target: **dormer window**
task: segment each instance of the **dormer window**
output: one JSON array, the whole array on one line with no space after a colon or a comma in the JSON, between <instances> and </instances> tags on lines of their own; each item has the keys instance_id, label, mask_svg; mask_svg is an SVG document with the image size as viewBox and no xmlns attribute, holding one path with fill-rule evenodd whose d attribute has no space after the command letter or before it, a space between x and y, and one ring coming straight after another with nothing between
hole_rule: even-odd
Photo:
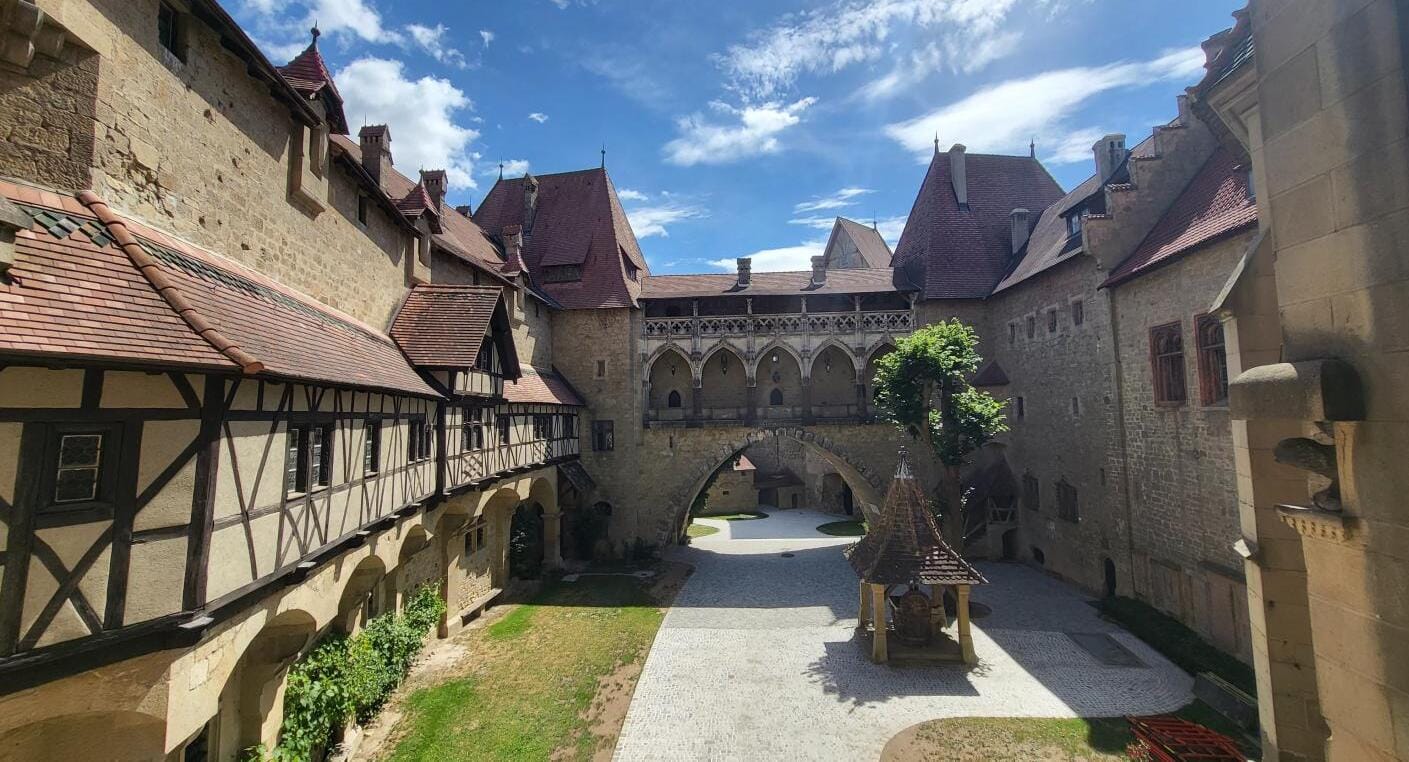
<instances>
[{"instance_id":1,"label":"dormer window","mask_svg":"<svg viewBox=\"0 0 1409 762\"><path fill-rule=\"evenodd\" d=\"M545 283L551 283L572 282L581 280L581 266L577 265L556 265L543 267L543 279Z\"/></svg>"},{"instance_id":2,"label":"dormer window","mask_svg":"<svg viewBox=\"0 0 1409 762\"><path fill-rule=\"evenodd\" d=\"M1082 227L1082 212L1078 210L1069 215L1066 219L1068 236L1070 237L1080 234Z\"/></svg>"}]
</instances>

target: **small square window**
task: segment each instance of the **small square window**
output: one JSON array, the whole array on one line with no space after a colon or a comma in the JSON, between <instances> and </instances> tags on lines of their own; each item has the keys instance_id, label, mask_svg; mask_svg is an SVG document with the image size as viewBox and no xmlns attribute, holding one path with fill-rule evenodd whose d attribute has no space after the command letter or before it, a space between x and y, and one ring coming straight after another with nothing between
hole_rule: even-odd
<instances>
[{"instance_id":1,"label":"small square window","mask_svg":"<svg viewBox=\"0 0 1409 762\"><path fill-rule=\"evenodd\" d=\"M599 379L604 379L607 375L607 361L604 359L598 359L596 362L596 366L595 377Z\"/></svg>"},{"instance_id":2,"label":"small square window","mask_svg":"<svg viewBox=\"0 0 1409 762\"><path fill-rule=\"evenodd\" d=\"M1078 397L1074 396L1071 399L1071 410L1073 416L1080 416L1080 402Z\"/></svg>"},{"instance_id":3,"label":"small square window","mask_svg":"<svg viewBox=\"0 0 1409 762\"><path fill-rule=\"evenodd\" d=\"M333 434L334 428L331 424L310 428L309 461L309 466L311 470L311 483L315 488L328 487L331 478L333 455Z\"/></svg>"},{"instance_id":4,"label":"small square window","mask_svg":"<svg viewBox=\"0 0 1409 762\"><path fill-rule=\"evenodd\" d=\"M1059 518L1074 523L1079 522L1079 513L1077 495L1077 489L1063 478L1056 485Z\"/></svg>"},{"instance_id":5,"label":"small square window","mask_svg":"<svg viewBox=\"0 0 1409 762\"><path fill-rule=\"evenodd\" d=\"M368 197L364 195L359 195L358 199L357 214L357 222L365 227L368 223L370 202Z\"/></svg>"},{"instance_id":6,"label":"small square window","mask_svg":"<svg viewBox=\"0 0 1409 762\"><path fill-rule=\"evenodd\" d=\"M1047 312L1047 330L1051 333L1056 332L1058 323L1057 316L1057 310L1052 309Z\"/></svg>"},{"instance_id":7,"label":"small square window","mask_svg":"<svg viewBox=\"0 0 1409 762\"><path fill-rule=\"evenodd\" d=\"M1040 507L1040 483L1036 477L1029 472L1024 475L1022 479L1022 501L1025 509L1032 511L1038 511Z\"/></svg>"},{"instance_id":8,"label":"small square window","mask_svg":"<svg viewBox=\"0 0 1409 762\"><path fill-rule=\"evenodd\" d=\"M1008 326L1009 329L1008 334L1008 338L1010 345L1014 344L1016 339L1017 331L1017 325L1014 323L1009 323Z\"/></svg>"},{"instance_id":9,"label":"small square window","mask_svg":"<svg viewBox=\"0 0 1409 762\"><path fill-rule=\"evenodd\" d=\"M57 504L97 500L99 495L100 477L104 438L102 433L62 434L59 443L53 502Z\"/></svg>"},{"instance_id":10,"label":"small square window","mask_svg":"<svg viewBox=\"0 0 1409 762\"><path fill-rule=\"evenodd\" d=\"M1015 417L1020 419L1025 417L1025 399L1021 396L1015 397Z\"/></svg>"},{"instance_id":11,"label":"small square window","mask_svg":"<svg viewBox=\"0 0 1409 762\"><path fill-rule=\"evenodd\" d=\"M1026 319L1026 335L1029 340L1035 337L1035 316L1029 315Z\"/></svg>"},{"instance_id":12,"label":"small square window","mask_svg":"<svg viewBox=\"0 0 1409 762\"><path fill-rule=\"evenodd\" d=\"M380 469L380 456L381 434L380 423L376 420L369 419L364 422L363 474L376 474Z\"/></svg>"},{"instance_id":13,"label":"small square window","mask_svg":"<svg viewBox=\"0 0 1409 762\"><path fill-rule=\"evenodd\" d=\"M565 415L563 418L563 438L568 439L574 439L577 437L576 430L577 415Z\"/></svg>"},{"instance_id":14,"label":"small square window","mask_svg":"<svg viewBox=\"0 0 1409 762\"><path fill-rule=\"evenodd\" d=\"M593 449L599 451L609 451L614 450L614 421L610 420L598 420L592 422L592 435Z\"/></svg>"},{"instance_id":15,"label":"small square window","mask_svg":"<svg viewBox=\"0 0 1409 762\"><path fill-rule=\"evenodd\" d=\"M1071 312L1073 325L1079 326L1084 323L1084 302L1079 300L1071 302Z\"/></svg>"},{"instance_id":16,"label":"small square window","mask_svg":"<svg viewBox=\"0 0 1409 762\"><path fill-rule=\"evenodd\" d=\"M511 436L511 417L505 413L497 415L495 420L499 444L504 445L510 444Z\"/></svg>"},{"instance_id":17,"label":"small square window","mask_svg":"<svg viewBox=\"0 0 1409 762\"><path fill-rule=\"evenodd\" d=\"M287 430L286 443L286 457L285 470L286 480L285 487L287 493L301 493L307 491L307 472L304 466L304 456L307 446L308 430L302 427L294 426L289 426Z\"/></svg>"},{"instance_id":18,"label":"small square window","mask_svg":"<svg viewBox=\"0 0 1409 762\"><path fill-rule=\"evenodd\" d=\"M175 56L177 60L184 62L186 58L183 41L182 16L176 9L166 2L162 2L158 4L157 27L158 40L163 49Z\"/></svg>"}]
</instances>

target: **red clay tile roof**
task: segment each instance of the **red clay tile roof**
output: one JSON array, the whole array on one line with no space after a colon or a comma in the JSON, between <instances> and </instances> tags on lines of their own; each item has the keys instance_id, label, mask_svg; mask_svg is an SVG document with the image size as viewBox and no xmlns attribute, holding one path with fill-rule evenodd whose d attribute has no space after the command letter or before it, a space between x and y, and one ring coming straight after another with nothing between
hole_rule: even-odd
<instances>
[{"instance_id":1,"label":"red clay tile roof","mask_svg":"<svg viewBox=\"0 0 1409 762\"><path fill-rule=\"evenodd\" d=\"M442 212L436 206L422 183L418 182L413 187L406 195L396 200L396 208L409 219L414 220L428 213L431 217L431 230L435 233L443 232L440 220Z\"/></svg>"},{"instance_id":2,"label":"red clay tile roof","mask_svg":"<svg viewBox=\"0 0 1409 762\"><path fill-rule=\"evenodd\" d=\"M843 217L837 217L832 235L834 239L839 230L845 232L856 245L862 258L870 268L890 268L893 254L884 239L874 227L867 226ZM830 249L831 239L827 247Z\"/></svg>"},{"instance_id":3,"label":"red clay tile roof","mask_svg":"<svg viewBox=\"0 0 1409 762\"><path fill-rule=\"evenodd\" d=\"M648 277L641 293L642 299L718 296L744 296L887 293L898 291L915 291L915 287L906 282L901 271L886 267L873 269L844 269L827 271L825 283L814 288L811 284L812 271L760 272L751 273L751 283L746 287L738 287L736 274L659 275Z\"/></svg>"},{"instance_id":4,"label":"red clay tile roof","mask_svg":"<svg viewBox=\"0 0 1409 762\"><path fill-rule=\"evenodd\" d=\"M290 85L301 94L310 99L320 96L326 98L326 110L332 133L345 134L348 130L343 108L343 100L338 92L334 81L317 47L318 34L315 27L313 38L308 47L286 65L276 68Z\"/></svg>"},{"instance_id":5,"label":"red clay tile roof","mask_svg":"<svg viewBox=\"0 0 1409 762\"><path fill-rule=\"evenodd\" d=\"M447 205L441 210L440 219L441 231L433 235L433 243L450 254L468 262L496 278L503 263L503 257L492 240L470 217ZM410 179L393 167L391 172L384 173L381 180L384 191L393 199L404 199L418 183ZM333 135L332 139L335 149L345 154L350 161L360 164L361 160L360 144L355 139L340 135Z\"/></svg>"},{"instance_id":6,"label":"red clay tile roof","mask_svg":"<svg viewBox=\"0 0 1409 762\"><path fill-rule=\"evenodd\" d=\"M504 388L505 399L512 403L553 404L582 407L586 405L583 399L566 379L553 370L543 371L524 365L522 376L516 381L505 381Z\"/></svg>"},{"instance_id":7,"label":"red clay tile roof","mask_svg":"<svg viewBox=\"0 0 1409 762\"><path fill-rule=\"evenodd\" d=\"M1228 149L1220 147L1210 157L1132 255L1114 269L1102 286L1111 286L1123 282L1155 268L1201 245L1255 225L1257 221L1256 203L1249 191L1247 173Z\"/></svg>"},{"instance_id":8,"label":"red clay tile roof","mask_svg":"<svg viewBox=\"0 0 1409 762\"><path fill-rule=\"evenodd\" d=\"M435 392L413 370L390 339L374 329L240 265L117 214L90 191L81 192L78 200L22 186L0 184L0 190L21 205L61 211L64 219L43 216L37 228L19 233L20 255L10 283L0 284L0 347L9 351L168 366L177 365L435 396Z\"/></svg>"},{"instance_id":9,"label":"red clay tile roof","mask_svg":"<svg viewBox=\"0 0 1409 762\"><path fill-rule=\"evenodd\" d=\"M924 298L984 298L1000 281L1012 262L1009 214L1014 208L1025 208L1036 214L1064 196L1060 187L1037 160L1026 156L967 154L965 160L969 210L960 210L952 185L949 152L938 152L932 160L895 251L893 265L904 270L910 281L922 285Z\"/></svg>"},{"instance_id":10,"label":"red clay tile roof","mask_svg":"<svg viewBox=\"0 0 1409 762\"><path fill-rule=\"evenodd\" d=\"M603 168L537 176L539 187L533 222L525 234L523 257L536 284L568 309L584 309L634 306L643 286L628 275L628 264L637 271L637 277L642 280L650 273L611 180ZM499 179L474 214L474 221L495 236L507 226L524 224L524 178ZM542 268L556 265L580 265L582 279L569 282L547 282Z\"/></svg>"},{"instance_id":11,"label":"red clay tile roof","mask_svg":"<svg viewBox=\"0 0 1409 762\"><path fill-rule=\"evenodd\" d=\"M0 193L17 203L32 216L40 217L33 227L16 235L16 260L7 280L0 278L0 350L7 354L36 355L236 372L241 367L209 344L176 314L89 211L75 199L29 187L0 183ZM47 209L60 214L43 214Z\"/></svg>"},{"instance_id":12,"label":"red clay tile roof","mask_svg":"<svg viewBox=\"0 0 1409 762\"><path fill-rule=\"evenodd\" d=\"M390 334L413 364L424 367L462 368L474 366L486 337L496 339L503 359L505 377L516 378L520 372L500 287L461 285L421 284L412 289L394 319Z\"/></svg>"}]
</instances>

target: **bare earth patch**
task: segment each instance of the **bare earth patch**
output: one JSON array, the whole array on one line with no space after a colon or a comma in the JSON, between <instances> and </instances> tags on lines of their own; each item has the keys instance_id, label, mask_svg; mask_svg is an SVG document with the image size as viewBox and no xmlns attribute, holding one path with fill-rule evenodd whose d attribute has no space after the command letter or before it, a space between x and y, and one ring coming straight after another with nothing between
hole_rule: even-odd
<instances>
[{"instance_id":1,"label":"bare earth patch","mask_svg":"<svg viewBox=\"0 0 1409 762\"><path fill-rule=\"evenodd\" d=\"M1126 759L1120 731L1125 721L1119 718L1094 720L1030 718L949 718L922 723L904 730L887 743L881 755L882 762L944 762L955 760L979 762L1003 760L1045 762L1101 762Z\"/></svg>"}]
</instances>

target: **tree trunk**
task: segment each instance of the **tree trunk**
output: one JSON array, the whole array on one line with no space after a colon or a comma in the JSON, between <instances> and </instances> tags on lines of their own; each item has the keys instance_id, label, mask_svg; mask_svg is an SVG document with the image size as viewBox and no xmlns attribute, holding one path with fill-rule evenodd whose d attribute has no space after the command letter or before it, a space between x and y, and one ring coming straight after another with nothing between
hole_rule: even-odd
<instances>
[{"instance_id":1,"label":"tree trunk","mask_svg":"<svg viewBox=\"0 0 1409 762\"><path fill-rule=\"evenodd\" d=\"M944 464L942 468L942 487L946 508L941 518L941 528L946 542L960 555L964 555L964 545L965 527L960 467Z\"/></svg>"}]
</instances>

